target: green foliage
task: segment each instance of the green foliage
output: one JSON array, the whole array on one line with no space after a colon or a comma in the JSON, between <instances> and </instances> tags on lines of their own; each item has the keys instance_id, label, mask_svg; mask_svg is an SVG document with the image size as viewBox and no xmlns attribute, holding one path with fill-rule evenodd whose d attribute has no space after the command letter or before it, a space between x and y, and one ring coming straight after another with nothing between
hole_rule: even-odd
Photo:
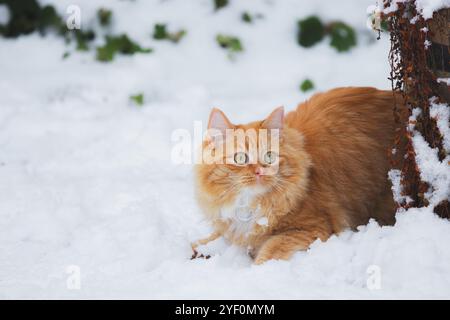
<instances>
[{"instance_id":1,"label":"green foliage","mask_svg":"<svg viewBox=\"0 0 450 320\"><path fill-rule=\"evenodd\" d=\"M371 23L372 24L370 24L373 30L380 32L389 32L389 26L388 17L381 17L381 16L374 13L374 12L370 14L369 14L368 18L370 19Z\"/></svg>"},{"instance_id":2,"label":"green foliage","mask_svg":"<svg viewBox=\"0 0 450 320\"><path fill-rule=\"evenodd\" d=\"M239 52L243 51L243 47L239 39L239 38L232 36L220 34L216 36L216 40L221 47L227 49L228 49L228 51L232 53Z\"/></svg>"},{"instance_id":3,"label":"green foliage","mask_svg":"<svg viewBox=\"0 0 450 320\"><path fill-rule=\"evenodd\" d=\"M44 32L45 32L47 28L52 28L58 31L59 32L63 32L64 28L64 24L62 20L57 13L54 7L49 5L42 8L40 18L40 22L38 26L39 31Z\"/></svg>"},{"instance_id":4,"label":"green foliage","mask_svg":"<svg viewBox=\"0 0 450 320\"><path fill-rule=\"evenodd\" d=\"M387 20L385 19L383 19L380 24L381 30L385 32L389 32L389 24Z\"/></svg>"},{"instance_id":5,"label":"green foliage","mask_svg":"<svg viewBox=\"0 0 450 320\"><path fill-rule=\"evenodd\" d=\"M28 34L38 30L41 34L45 34L50 29L65 37L67 42L71 42L71 40L75 40L77 44L77 50L84 51L89 49L88 43L95 39L95 33L91 30L84 31L82 30L68 30L65 25L62 18L57 13L53 6L49 6L41 7L36 0L0 0L0 4L6 4L8 7L11 15L9 23L1 28L0 29L0 33L6 37L16 37L24 34Z\"/></svg>"},{"instance_id":6,"label":"green foliage","mask_svg":"<svg viewBox=\"0 0 450 320\"><path fill-rule=\"evenodd\" d=\"M163 40L167 38L168 36L168 35L165 24L155 24L154 29L153 38L157 40Z\"/></svg>"},{"instance_id":7,"label":"green foliage","mask_svg":"<svg viewBox=\"0 0 450 320\"><path fill-rule=\"evenodd\" d=\"M76 41L76 49L80 51L85 51L89 50L89 43L94 40L96 35L93 30L68 30L63 20L57 13L53 6L47 6L41 7L37 0L0 0L0 4L6 4L10 12L10 19L7 25L0 25L0 35L7 37L17 37L23 34L27 34L38 31L44 34L49 30L55 31L66 39L66 42ZM126 34L118 36L106 36L106 41L105 45L97 48L97 60L102 61L112 61L116 53L131 55L135 53L150 53L152 50L148 48L142 48L136 43L130 40ZM106 26L111 23L112 11L105 9L101 9L96 13L101 25ZM69 57L71 53L67 52L62 56L64 60ZM176 35L174 39L178 36L180 39L182 35Z\"/></svg>"},{"instance_id":8,"label":"green foliage","mask_svg":"<svg viewBox=\"0 0 450 320\"><path fill-rule=\"evenodd\" d=\"M105 45L97 48L97 54L96 59L103 62L107 62L112 61L117 53L128 55L132 55L136 53L149 53L153 50L149 48L142 48L136 43L129 39L126 34L123 34L119 36L106 36L106 41Z\"/></svg>"},{"instance_id":9,"label":"green foliage","mask_svg":"<svg viewBox=\"0 0 450 320\"><path fill-rule=\"evenodd\" d=\"M168 40L174 43L178 43L186 34L186 30L180 30L176 32L171 33L167 31L167 27L166 24L155 24L154 28L153 37L156 40Z\"/></svg>"},{"instance_id":10,"label":"green foliage","mask_svg":"<svg viewBox=\"0 0 450 320\"><path fill-rule=\"evenodd\" d=\"M42 7L40 5L36 0L0 0L0 4L4 4L8 7L10 14L10 20L6 25L2 25L0 29L0 34L6 37L17 37L21 35L28 34L37 31L44 33L50 29L52 29L60 33L64 33L64 25L62 20L58 15L54 7L49 5Z\"/></svg>"},{"instance_id":11,"label":"green foliage","mask_svg":"<svg viewBox=\"0 0 450 320\"><path fill-rule=\"evenodd\" d=\"M302 92L306 92L310 90L314 89L314 84L310 79L306 79L301 83L300 88L300 89Z\"/></svg>"},{"instance_id":12,"label":"green foliage","mask_svg":"<svg viewBox=\"0 0 450 320\"><path fill-rule=\"evenodd\" d=\"M85 31L81 30L73 30L71 31L75 36L76 41L77 45L76 49L80 51L88 51L90 46L87 44L95 39L95 35L94 31L90 30Z\"/></svg>"},{"instance_id":13,"label":"green foliage","mask_svg":"<svg viewBox=\"0 0 450 320\"><path fill-rule=\"evenodd\" d=\"M33 32L38 31L44 34L50 29L65 37L68 43L75 38L77 45L77 50L83 51L88 50L88 42L92 41L95 37L95 33L91 30L84 31L80 30L68 30L65 25L62 19L57 13L54 7L50 6L41 7L37 1L33 0L0 0L0 4L6 4L9 8L11 17L9 23L0 29L0 33L6 37L16 37L24 34L28 34Z\"/></svg>"},{"instance_id":14,"label":"green foliage","mask_svg":"<svg viewBox=\"0 0 450 320\"><path fill-rule=\"evenodd\" d=\"M333 47L338 51L341 52L350 50L350 48L356 45L356 36L355 32L352 27L342 22L336 22L329 25L331 39L330 44Z\"/></svg>"},{"instance_id":15,"label":"green foliage","mask_svg":"<svg viewBox=\"0 0 450 320\"><path fill-rule=\"evenodd\" d=\"M253 21L253 17L247 12L243 12L241 16L241 20L247 23L252 23Z\"/></svg>"},{"instance_id":16,"label":"green foliage","mask_svg":"<svg viewBox=\"0 0 450 320\"><path fill-rule=\"evenodd\" d=\"M100 23L100 25L105 27L111 25L112 15L112 11L108 9L102 8L97 11L97 16Z\"/></svg>"},{"instance_id":17,"label":"green foliage","mask_svg":"<svg viewBox=\"0 0 450 320\"><path fill-rule=\"evenodd\" d=\"M327 35L331 37L330 45L340 52L347 51L356 45L356 34L352 27L340 21L332 22L325 26L317 16L310 16L298 22L298 32L297 39L299 44L304 47L310 47L321 41Z\"/></svg>"},{"instance_id":18,"label":"green foliage","mask_svg":"<svg viewBox=\"0 0 450 320\"><path fill-rule=\"evenodd\" d=\"M214 7L216 11L221 9L225 7L229 4L229 1L227 0L214 0Z\"/></svg>"},{"instance_id":19,"label":"green foliage","mask_svg":"<svg viewBox=\"0 0 450 320\"><path fill-rule=\"evenodd\" d=\"M139 94L132 95L130 96L130 100L134 103L139 106L142 106L144 103L144 97L143 93L137 93Z\"/></svg>"},{"instance_id":20,"label":"green foliage","mask_svg":"<svg viewBox=\"0 0 450 320\"><path fill-rule=\"evenodd\" d=\"M325 27L317 16L311 16L299 21L298 22L298 30L297 39L299 44L304 47L310 47L314 45L322 40L325 34Z\"/></svg>"},{"instance_id":21,"label":"green foliage","mask_svg":"<svg viewBox=\"0 0 450 320\"><path fill-rule=\"evenodd\" d=\"M265 17L260 13L256 13L252 14L247 11L243 11L241 15L241 20L246 23L250 24L254 23L257 19L261 19Z\"/></svg>"},{"instance_id":22,"label":"green foliage","mask_svg":"<svg viewBox=\"0 0 450 320\"><path fill-rule=\"evenodd\" d=\"M228 58L233 61L235 57L235 53L242 52L244 49L239 39L239 38L232 36L220 34L219 33L216 37L216 41L222 48L227 49L228 53Z\"/></svg>"}]
</instances>

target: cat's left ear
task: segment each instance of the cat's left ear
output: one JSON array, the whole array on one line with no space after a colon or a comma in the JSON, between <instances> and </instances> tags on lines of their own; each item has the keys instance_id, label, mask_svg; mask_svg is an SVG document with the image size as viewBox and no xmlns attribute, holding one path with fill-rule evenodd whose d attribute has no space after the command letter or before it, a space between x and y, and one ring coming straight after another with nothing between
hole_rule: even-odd
<instances>
[{"instance_id":1,"label":"cat's left ear","mask_svg":"<svg viewBox=\"0 0 450 320\"><path fill-rule=\"evenodd\" d=\"M262 124L262 127L268 129L277 129L281 131L283 129L284 117L284 107L282 106L277 108L266 118Z\"/></svg>"},{"instance_id":2,"label":"cat's left ear","mask_svg":"<svg viewBox=\"0 0 450 320\"><path fill-rule=\"evenodd\" d=\"M226 131L226 129L231 129L234 127L225 115L221 110L217 108L213 108L210 114L208 122L208 129L213 129L220 130L225 137Z\"/></svg>"}]
</instances>

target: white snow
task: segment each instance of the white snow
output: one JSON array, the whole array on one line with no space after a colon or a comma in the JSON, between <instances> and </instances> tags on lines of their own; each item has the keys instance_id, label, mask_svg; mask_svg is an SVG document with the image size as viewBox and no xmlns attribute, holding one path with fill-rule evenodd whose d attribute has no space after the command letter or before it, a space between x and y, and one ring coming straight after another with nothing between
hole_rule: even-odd
<instances>
[{"instance_id":1,"label":"white snow","mask_svg":"<svg viewBox=\"0 0 450 320\"><path fill-rule=\"evenodd\" d=\"M446 86L450 86L450 78L437 78L437 82L442 83L444 83L448 85Z\"/></svg>"},{"instance_id":2,"label":"white snow","mask_svg":"<svg viewBox=\"0 0 450 320\"><path fill-rule=\"evenodd\" d=\"M431 101L430 116L435 119L439 130L443 138L443 144L445 149L447 153L450 153L450 127L449 123L450 119L450 108L448 104L444 103L439 103L433 102L434 98Z\"/></svg>"},{"instance_id":3,"label":"white snow","mask_svg":"<svg viewBox=\"0 0 450 320\"><path fill-rule=\"evenodd\" d=\"M417 7L422 16L426 19L432 18L434 12L444 8L449 8L450 6L450 0L415 0L416 4Z\"/></svg>"},{"instance_id":4,"label":"white snow","mask_svg":"<svg viewBox=\"0 0 450 320\"><path fill-rule=\"evenodd\" d=\"M425 195L432 207L438 204L442 201L450 198L450 156L448 155L440 162L437 148L431 148L420 133L415 128L415 124L418 116L422 111L418 108L414 108L410 117L408 128L412 135L412 140L415 153L415 159L420 172L421 180L429 184L430 188ZM448 105L444 104L438 104L432 101L435 99L430 99L431 108L430 109L430 116L435 117L440 131L444 138L444 148L447 149L449 143L448 139L449 135L449 114Z\"/></svg>"},{"instance_id":5,"label":"white snow","mask_svg":"<svg viewBox=\"0 0 450 320\"><path fill-rule=\"evenodd\" d=\"M395 12L398 8L398 3L402 3L415 1L416 7L419 13L424 19L429 19L433 17L433 13L441 9L450 7L450 0L392 0L387 7L384 8L383 11L385 13ZM378 5L382 6L384 4L380 1L378 1ZM415 24L415 20L410 22Z\"/></svg>"},{"instance_id":6,"label":"white snow","mask_svg":"<svg viewBox=\"0 0 450 320\"><path fill-rule=\"evenodd\" d=\"M143 46L153 47L156 52L128 57L119 56L110 64L96 63L93 53L73 53L67 60L60 59L67 48L62 40L53 36L42 38L36 34L13 40L0 39L0 225L0 298L386 298L450 298L450 222L438 218L427 208L400 213L396 226L382 228L372 222L356 233L348 231L323 243L316 242L309 251L296 254L291 261L272 261L260 266L254 266L244 250L227 244L220 238L209 245L210 259L191 260L190 242L209 234L210 230L194 200L192 166L171 163L171 135L174 129L184 128L191 131L195 120L206 121L211 107L221 107L234 122L261 119L280 104L291 110L308 96L297 90L302 79L311 78L319 90L348 85L389 87L388 36L374 42L376 35L366 29L366 9L373 1L232 1L230 6L215 13L210 1L129 1L80 0L83 27L91 24L96 8L103 6L114 10L114 33L126 32ZM300 48L295 42L296 20L316 12L325 20L342 19L357 28L359 44L350 53L339 54L324 41L311 49ZM187 28L187 36L177 45L151 40L153 23L168 22L170 29ZM240 36L245 49L232 63L214 41L218 32ZM265 16L251 25L240 22L240 15L244 10L261 13ZM145 103L141 108L130 104L128 96L144 92ZM72 0L46 0L41 3L54 3L62 14ZM80 270L80 290L69 285L77 274Z\"/></svg>"},{"instance_id":7,"label":"white snow","mask_svg":"<svg viewBox=\"0 0 450 320\"><path fill-rule=\"evenodd\" d=\"M268 226L268 218L266 217L262 217L260 218L255 222L259 225L264 226Z\"/></svg>"},{"instance_id":8,"label":"white snow","mask_svg":"<svg viewBox=\"0 0 450 320\"><path fill-rule=\"evenodd\" d=\"M7 6L3 4L0 4L0 25L4 25L8 23L10 18L10 14L9 10Z\"/></svg>"},{"instance_id":9,"label":"white snow","mask_svg":"<svg viewBox=\"0 0 450 320\"><path fill-rule=\"evenodd\" d=\"M388 173L388 177L392 184L391 188L393 195L394 201L399 204L407 204L411 202L413 202L412 201L411 197L403 195L402 196L401 175L401 170L395 169L390 169Z\"/></svg>"}]
</instances>

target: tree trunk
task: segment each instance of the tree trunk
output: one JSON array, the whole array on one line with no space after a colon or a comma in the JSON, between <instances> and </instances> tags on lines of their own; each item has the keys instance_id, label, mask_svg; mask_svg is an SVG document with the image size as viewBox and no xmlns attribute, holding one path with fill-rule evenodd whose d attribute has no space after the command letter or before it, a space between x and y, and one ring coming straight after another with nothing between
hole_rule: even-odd
<instances>
[{"instance_id":1,"label":"tree trunk","mask_svg":"<svg viewBox=\"0 0 450 320\"><path fill-rule=\"evenodd\" d=\"M414 0L397 4L399 9L384 16L388 22L391 39L390 61L391 65L391 78L394 90L402 93L406 102L406 106L397 106L396 108L407 108L410 116L413 108L420 108L421 112L415 123L415 130L420 133L431 148L437 148L440 162L444 160L448 155L443 146L443 137L438 128L436 122L430 115L430 98L437 97L439 101L449 103L450 99L448 83L438 83L438 78L446 78L450 77L449 43L450 39L450 9L445 9L435 13L432 19L426 20L417 12ZM412 202L398 204L405 208L428 206L429 202L425 195L431 186L421 180L420 172L415 159L416 154L413 146L411 132L406 132L407 145L402 170L402 182L403 194L411 198ZM441 202L434 207L434 211L442 217L450 217L448 199ZM384 6L388 6L392 0L386 0ZM396 119L401 119L398 115L399 110L396 109ZM409 123L403 123L405 127Z\"/></svg>"}]
</instances>

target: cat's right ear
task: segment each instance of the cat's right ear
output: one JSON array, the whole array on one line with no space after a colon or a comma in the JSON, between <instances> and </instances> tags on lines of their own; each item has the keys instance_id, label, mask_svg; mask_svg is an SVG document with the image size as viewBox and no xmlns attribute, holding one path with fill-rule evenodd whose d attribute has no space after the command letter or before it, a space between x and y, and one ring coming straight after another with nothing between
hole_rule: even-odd
<instances>
[{"instance_id":1,"label":"cat's right ear","mask_svg":"<svg viewBox=\"0 0 450 320\"><path fill-rule=\"evenodd\" d=\"M223 136L227 135L226 134L226 129L231 129L234 127L225 115L221 110L217 108L213 108L210 114L208 122L208 130L212 129L221 131Z\"/></svg>"},{"instance_id":2,"label":"cat's right ear","mask_svg":"<svg viewBox=\"0 0 450 320\"><path fill-rule=\"evenodd\" d=\"M283 129L284 117L284 106L283 108L282 106L277 108L263 121L262 126L263 128L270 129L276 129L281 130Z\"/></svg>"}]
</instances>

